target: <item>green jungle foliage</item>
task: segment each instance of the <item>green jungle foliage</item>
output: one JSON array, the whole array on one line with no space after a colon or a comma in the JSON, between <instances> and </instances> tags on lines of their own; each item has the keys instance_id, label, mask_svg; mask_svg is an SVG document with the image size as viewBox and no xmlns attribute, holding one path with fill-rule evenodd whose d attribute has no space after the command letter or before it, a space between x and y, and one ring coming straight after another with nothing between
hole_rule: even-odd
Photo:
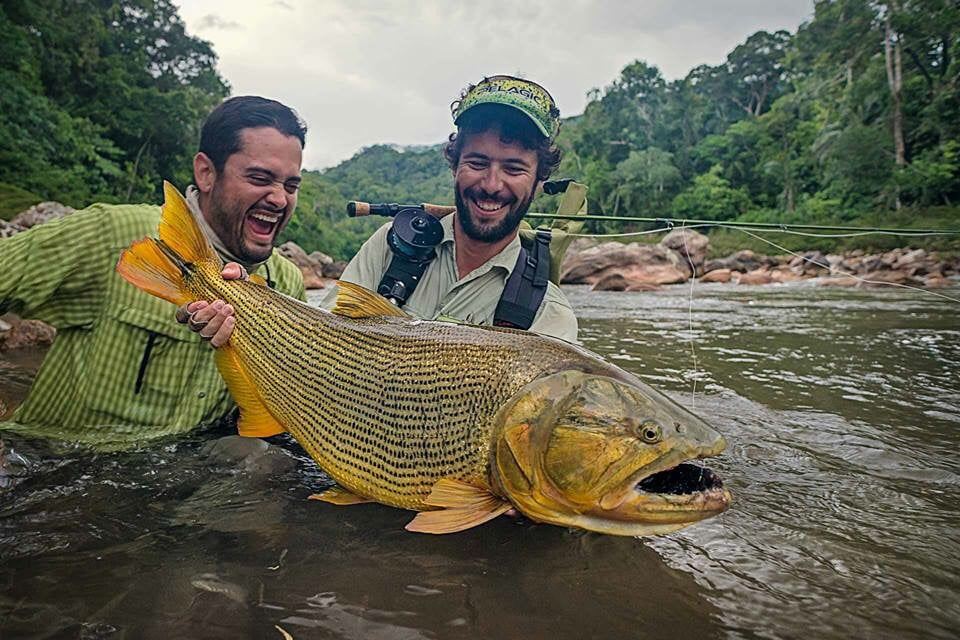
<instances>
[{"instance_id":1,"label":"green jungle foliage","mask_svg":"<svg viewBox=\"0 0 960 640\"><path fill-rule=\"evenodd\" d=\"M171 0L18 0L0 5L0 180L27 189L47 200L58 200L78 208L95 201L158 201L163 178L182 185L190 182L192 162L203 117L230 92L216 68L217 57L208 43L188 35Z\"/></svg>"},{"instance_id":2,"label":"green jungle foliage","mask_svg":"<svg viewBox=\"0 0 960 640\"><path fill-rule=\"evenodd\" d=\"M668 82L654 64L640 60L628 64L608 86L590 91L584 113L565 120L558 141L566 152L558 175L589 184L590 213L605 215L884 226L960 227L960 7L955 0L816 0L814 16L794 33L761 31L749 36L717 66L700 65L683 78ZM0 181L78 207L94 200L157 200L162 177L186 185L201 118L228 92L209 44L187 35L171 0L21 0L0 6ZM351 220L345 214L346 201L453 203L452 180L439 148L400 149L379 144L328 170L306 173L298 211L283 236L308 249L347 259L383 220ZM906 244L902 238L872 236L848 241L790 238L790 247L828 248ZM600 234L639 230L651 226L612 220L589 222L589 230ZM752 241L741 233L713 234L716 247L746 246ZM559 197L539 196L531 210L554 212ZM955 246L956 240L933 239L925 242Z\"/></svg>"}]
</instances>

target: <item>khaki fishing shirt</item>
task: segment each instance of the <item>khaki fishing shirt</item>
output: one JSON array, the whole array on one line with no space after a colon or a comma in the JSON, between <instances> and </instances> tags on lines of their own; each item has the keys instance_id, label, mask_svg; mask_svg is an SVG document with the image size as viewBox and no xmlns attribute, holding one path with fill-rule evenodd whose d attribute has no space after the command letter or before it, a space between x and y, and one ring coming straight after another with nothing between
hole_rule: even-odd
<instances>
[{"instance_id":1,"label":"khaki fishing shirt","mask_svg":"<svg viewBox=\"0 0 960 640\"><path fill-rule=\"evenodd\" d=\"M498 254L461 279L457 274L453 225L454 215L447 215L440 219L445 235L436 249L438 255L429 264L419 284L404 306L404 310L417 317L429 320L448 318L476 325L492 325L495 312L507 279L516 264L521 245L518 236ZM342 274L341 279L375 291L394 256L386 240L391 222L376 231L364 244ZM550 281L541 305L529 330L573 342L577 340L578 324L571 307L558 286ZM336 292L335 288L323 299L322 306L332 308L335 302Z\"/></svg>"},{"instance_id":2,"label":"khaki fishing shirt","mask_svg":"<svg viewBox=\"0 0 960 640\"><path fill-rule=\"evenodd\" d=\"M0 313L9 311L54 325L58 332L24 403L17 409L10 422L0 423L0 427L21 433L87 443L109 448L128 446L161 436L184 433L199 425L213 422L230 412L233 404L213 361L213 350L174 318L175 305L141 291L118 276L114 269L121 252L133 241L156 233L161 208L151 205L96 205L59 220L43 224L0 242ZM277 290L302 300L306 299L300 269L275 252L257 272L273 282Z\"/></svg>"}]
</instances>

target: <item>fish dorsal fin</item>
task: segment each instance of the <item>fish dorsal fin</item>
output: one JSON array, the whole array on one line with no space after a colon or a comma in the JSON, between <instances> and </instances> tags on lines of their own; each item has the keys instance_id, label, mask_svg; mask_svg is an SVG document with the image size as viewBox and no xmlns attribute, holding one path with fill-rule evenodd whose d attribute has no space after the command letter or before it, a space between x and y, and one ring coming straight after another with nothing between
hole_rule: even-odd
<instances>
[{"instance_id":1,"label":"fish dorsal fin","mask_svg":"<svg viewBox=\"0 0 960 640\"><path fill-rule=\"evenodd\" d=\"M256 387L250 379L242 362L233 348L229 344L217 349L214 357L216 365L239 409L238 431L240 435L248 437L266 437L282 433L286 430L269 411Z\"/></svg>"},{"instance_id":2,"label":"fish dorsal fin","mask_svg":"<svg viewBox=\"0 0 960 640\"><path fill-rule=\"evenodd\" d=\"M341 506L369 503L374 501L360 496L338 485L321 492L308 497L312 500L318 500Z\"/></svg>"},{"instance_id":3,"label":"fish dorsal fin","mask_svg":"<svg viewBox=\"0 0 960 640\"><path fill-rule=\"evenodd\" d=\"M368 317L383 316L412 317L391 303L382 296L359 285L341 280L337 283L338 289L335 306L331 312L339 315L355 319Z\"/></svg>"},{"instance_id":4,"label":"fish dorsal fin","mask_svg":"<svg viewBox=\"0 0 960 640\"><path fill-rule=\"evenodd\" d=\"M434 486L425 503L431 506L441 507L437 510L420 512L405 528L410 531L435 534L452 533L465 530L482 524L504 513L511 508L511 504L494 495L488 490L459 481L450 479L441 479Z\"/></svg>"},{"instance_id":5,"label":"fish dorsal fin","mask_svg":"<svg viewBox=\"0 0 960 640\"><path fill-rule=\"evenodd\" d=\"M222 268L222 261L204 235L189 209L187 202L177 189L170 183L164 180L164 202L158 232L160 240L187 262L194 263L202 261L213 261Z\"/></svg>"},{"instance_id":6,"label":"fish dorsal fin","mask_svg":"<svg viewBox=\"0 0 960 640\"><path fill-rule=\"evenodd\" d=\"M257 274L253 274L249 276L249 281L250 281L258 285L264 286L268 286L266 278L264 276Z\"/></svg>"}]
</instances>

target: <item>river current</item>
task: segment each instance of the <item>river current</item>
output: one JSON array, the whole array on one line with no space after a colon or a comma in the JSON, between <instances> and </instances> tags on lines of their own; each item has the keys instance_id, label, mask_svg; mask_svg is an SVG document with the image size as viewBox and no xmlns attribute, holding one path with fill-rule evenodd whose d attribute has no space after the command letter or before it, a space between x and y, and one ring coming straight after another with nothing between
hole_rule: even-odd
<instances>
[{"instance_id":1,"label":"river current","mask_svg":"<svg viewBox=\"0 0 960 640\"><path fill-rule=\"evenodd\" d=\"M578 287L565 289L581 321L582 342L697 412L727 437L728 451L706 463L723 477L735 500L727 513L668 536L641 539L601 536L506 517L454 536L424 536L404 531L410 513L377 505L338 507L305 499L330 482L293 442L275 437L270 453L242 463L209 452L208 441L227 432L212 430L130 452L106 454L7 437L7 444L31 461L30 475L0 492L0 638L347 638L356 639L803 638L956 638L960 625L960 303L903 289L854 290L826 288L805 281L782 286L682 285L645 293L594 293ZM9 404L23 397L38 362L36 354L0 354L0 400ZM955 287L941 292L960 299Z\"/></svg>"}]
</instances>

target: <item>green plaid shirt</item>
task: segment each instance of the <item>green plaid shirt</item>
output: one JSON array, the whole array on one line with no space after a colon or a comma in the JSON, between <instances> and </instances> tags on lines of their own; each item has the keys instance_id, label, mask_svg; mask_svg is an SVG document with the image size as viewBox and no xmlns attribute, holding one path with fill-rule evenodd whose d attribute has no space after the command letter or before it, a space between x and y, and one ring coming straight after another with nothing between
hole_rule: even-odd
<instances>
[{"instance_id":1,"label":"green plaid shirt","mask_svg":"<svg viewBox=\"0 0 960 640\"><path fill-rule=\"evenodd\" d=\"M232 402L214 365L211 348L174 319L175 305L140 291L119 277L114 268L121 252L133 241L156 233L160 208L152 205L94 205L85 210L0 241L0 313L10 311L52 324L58 332L26 400L0 429L91 444L108 448L129 446L155 437L183 433L221 418L232 409ZM277 290L305 301L304 281L298 268L275 252L258 272L272 281Z\"/></svg>"}]
</instances>

